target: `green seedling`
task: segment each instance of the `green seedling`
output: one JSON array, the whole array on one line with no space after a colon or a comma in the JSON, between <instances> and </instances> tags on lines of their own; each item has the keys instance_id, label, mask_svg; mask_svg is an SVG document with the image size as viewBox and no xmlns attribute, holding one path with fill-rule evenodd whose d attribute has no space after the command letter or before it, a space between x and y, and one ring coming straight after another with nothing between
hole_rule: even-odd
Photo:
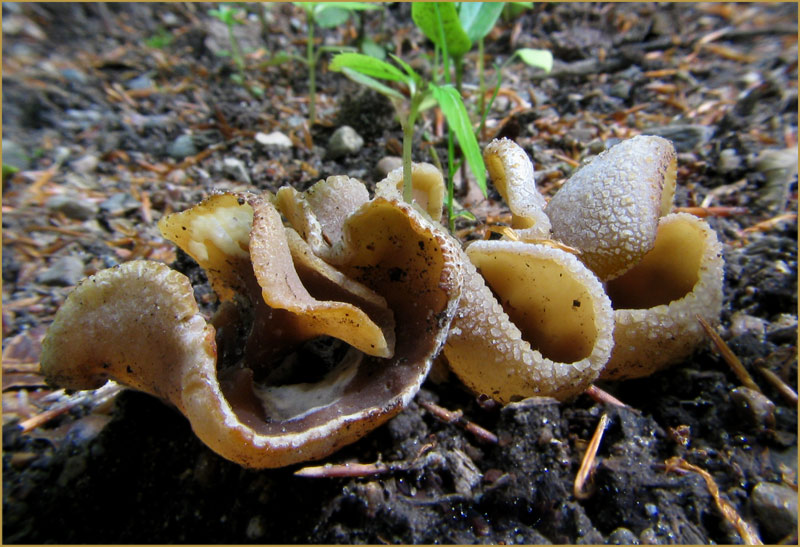
<instances>
[{"instance_id":1,"label":"green seedling","mask_svg":"<svg viewBox=\"0 0 800 547\"><path fill-rule=\"evenodd\" d=\"M472 47L473 41L486 35L494 24L502 9L502 4L478 3L462 3L432 2L412 5L412 18L419 28L436 45L435 58L441 52L442 72L446 85L451 82L450 65L453 64L455 75L455 90L460 98L463 75L463 57ZM449 125L447 139L448 162L447 181L447 205L450 228L454 229L454 177L462 162L456 160L452 126ZM476 177L485 177L484 173L478 174L475 170L475 165L467 162Z\"/></svg>"},{"instance_id":2,"label":"green seedling","mask_svg":"<svg viewBox=\"0 0 800 547\"><path fill-rule=\"evenodd\" d=\"M151 48L156 49L163 49L169 46L173 39L173 36L162 27L159 27L155 34L145 40L145 45Z\"/></svg>"},{"instance_id":3,"label":"green seedling","mask_svg":"<svg viewBox=\"0 0 800 547\"><path fill-rule=\"evenodd\" d=\"M553 62L553 58L552 53L548 50L528 48L523 48L514 52L506 61L499 65L495 64L495 73L497 77L497 82L489 102L482 111L482 116L477 133L481 134L485 125L486 118L501 87L502 75L504 69L513 61L518 58L528 65L534 67L541 69L548 73L552 70Z\"/></svg>"},{"instance_id":4,"label":"green seedling","mask_svg":"<svg viewBox=\"0 0 800 547\"><path fill-rule=\"evenodd\" d=\"M330 66L331 70L342 72L351 79L388 97L395 107L403 130L403 199L408 202L412 201L411 154L414 125L419 114L426 109L438 104L444 115L449 127L457 139L463 154L476 177L477 183L486 196L486 176L484 162L468 115L460 94L453 86L448 84L442 85L426 81L404 61L396 56L391 56L398 66L367 55L356 53L342 53L333 58ZM452 198L448 204L448 214L451 231L454 225ZM400 91L383 81L401 85L404 89Z\"/></svg>"},{"instance_id":5,"label":"green seedling","mask_svg":"<svg viewBox=\"0 0 800 547\"><path fill-rule=\"evenodd\" d=\"M3 163L2 166L2 181L5 182L7 178L16 173L20 171L20 169L14 166Z\"/></svg>"},{"instance_id":6,"label":"green seedling","mask_svg":"<svg viewBox=\"0 0 800 547\"><path fill-rule=\"evenodd\" d=\"M500 72L498 70L498 84L488 106L484 102L485 89L483 41L505 9L505 3L479 2L427 2L412 5L412 18L419 28L435 44L435 57L441 52L444 80L450 82L450 63L454 65L455 86L460 94L464 66L463 62L465 54L470 51L474 42L478 41L479 107L481 122L476 134L481 134L489 110L499 90ZM517 57L528 63L549 71L552 65L552 56L548 51L524 49L516 52L506 63ZM448 203L449 211L452 215L453 194L454 190L453 177L456 167L452 142L452 136L448 133ZM529 3L522 3L526 9Z\"/></svg>"},{"instance_id":7,"label":"green seedling","mask_svg":"<svg viewBox=\"0 0 800 547\"><path fill-rule=\"evenodd\" d=\"M517 17L526 10L533 7L533 2L506 2L502 12L502 16L505 21L511 21Z\"/></svg>"},{"instance_id":8,"label":"green seedling","mask_svg":"<svg viewBox=\"0 0 800 547\"><path fill-rule=\"evenodd\" d=\"M227 26L229 41L231 48L230 55L238 71L243 74L245 66L244 58L238 40L235 35L234 30L235 25L244 23L237 17L244 11L238 8L232 8L225 4L220 4L219 9L208 10L208 14L220 20Z\"/></svg>"},{"instance_id":9,"label":"green seedling","mask_svg":"<svg viewBox=\"0 0 800 547\"><path fill-rule=\"evenodd\" d=\"M248 85L245 73L245 62L241 47L235 35L234 30L235 25L243 23L239 17L246 12L240 8L233 8L223 3L219 5L219 9L213 9L208 11L209 15L215 17L227 25L229 42L231 47L230 56L237 70L236 74L231 75L231 80L247 89L254 97L259 98L263 95L263 89L255 85Z\"/></svg>"},{"instance_id":10,"label":"green seedling","mask_svg":"<svg viewBox=\"0 0 800 547\"><path fill-rule=\"evenodd\" d=\"M332 28L344 23L355 11L361 11L381 9L381 5L364 2L294 2L293 4L300 7L305 11L307 19L307 37L305 62L309 72L308 80L309 88L309 125L313 125L316 120L316 67L321 54L332 49L340 51L352 48L339 47L333 48L324 47L316 48L314 34L315 27Z\"/></svg>"}]
</instances>

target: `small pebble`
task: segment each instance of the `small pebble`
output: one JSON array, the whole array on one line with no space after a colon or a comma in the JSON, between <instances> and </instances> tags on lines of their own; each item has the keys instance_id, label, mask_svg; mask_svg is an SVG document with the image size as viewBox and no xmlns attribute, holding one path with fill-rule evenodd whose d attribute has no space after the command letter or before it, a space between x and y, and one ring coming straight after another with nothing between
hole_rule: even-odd
<instances>
[{"instance_id":1,"label":"small pebble","mask_svg":"<svg viewBox=\"0 0 800 547\"><path fill-rule=\"evenodd\" d=\"M2 139L2 161L4 165L8 165L16 168L20 170L27 170L30 166L30 161L28 156L22 147L13 141L6 139Z\"/></svg>"},{"instance_id":2,"label":"small pebble","mask_svg":"<svg viewBox=\"0 0 800 547\"><path fill-rule=\"evenodd\" d=\"M87 129L103 121L105 117L100 112L93 110L87 110L67 109L63 118L59 118L57 122L60 127L70 130Z\"/></svg>"},{"instance_id":3,"label":"small pebble","mask_svg":"<svg viewBox=\"0 0 800 547\"><path fill-rule=\"evenodd\" d=\"M74 68L64 68L61 72L62 77L69 82L78 85L85 85L88 81L86 74L79 70Z\"/></svg>"},{"instance_id":4,"label":"small pebble","mask_svg":"<svg viewBox=\"0 0 800 547\"><path fill-rule=\"evenodd\" d=\"M630 529L623 527L618 527L608 535L607 544L618 545L639 545L639 539Z\"/></svg>"},{"instance_id":5,"label":"small pebble","mask_svg":"<svg viewBox=\"0 0 800 547\"><path fill-rule=\"evenodd\" d=\"M331 137L328 143L327 157L331 159L337 159L350 154L354 154L360 151L364 143L363 139L352 127L344 125L337 129Z\"/></svg>"},{"instance_id":6,"label":"small pebble","mask_svg":"<svg viewBox=\"0 0 800 547\"><path fill-rule=\"evenodd\" d=\"M196 155L198 152L196 148L191 135L184 134L180 136L169 146L168 153L170 157L180 160L190 156Z\"/></svg>"},{"instance_id":7,"label":"small pebble","mask_svg":"<svg viewBox=\"0 0 800 547\"><path fill-rule=\"evenodd\" d=\"M159 16L163 24L170 27L178 26L180 23L180 21L176 15L170 12L160 12Z\"/></svg>"},{"instance_id":8,"label":"small pebble","mask_svg":"<svg viewBox=\"0 0 800 547\"><path fill-rule=\"evenodd\" d=\"M742 158L740 157L735 149L728 148L721 151L718 159L717 166L718 171L722 174L728 174L737 170L742 166Z\"/></svg>"},{"instance_id":9,"label":"small pebble","mask_svg":"<svg viewBox=\"0 0 800 547\"><path fill-rule=\"evenodd\" d=\"M223 168L224 172L236 180L248 184L252 183L243 161L236 158L228 157L223 159Z\"/></svg>"},{"instance_id":10,"label":"small pebble","mask_svg":"<svg viewBox=\"0 0 800 547\"><path fill-rule=\"evenodd\" d=\"M606 150L606 144L602 139L598 138L593 138L587 145L588 150L590 154L597 155Z\"/></svg>"},{"instance_id":11,"label":"small pebble","mask_svg":"<svg viewBox=\"0 0 800 547\"><path fill-rule=\"evenodd\" d=\"M731 319L730 334L735 337L749 334L755 336L759 341L763 342L765 337L768 322L763 319L749 315L741 311L737 311L732 314Z\"/></svg>"},{"instance_id":12,"label":"small pebble","mask_svg":"<svg viewBox=\"0 0 800 547\"><path fill-rule=\"evenodd\" d=\"M45 205L49 210L57 212L61 212L69 218L79 220L87 220L95 216L99 210L98 205L94 202L77 196L71 195L59 194L48 199Z\"/></svg>"},{"instance_id":13,"label":"small pebble","mask_svg":"<svg viewBox=\"0 0 800 547\"><path fill-rule=\"evenodd\" d=\"M155 87L155 85L149 74L144 74L130 80L126 83L126 87L131 90L137 90L150 89Z\"/></svg>"},{"instance_id":14,"label":"small pebble","mask_svg":"<svg viewBox=\"0 0 800 547\"><path fill-rule=\"evenodd\" d=\"M798 521L798 492L790 488L779 484L765 482L760 482L753 488L750 499L752 507L761 528L769 534L773 540L783 539L791 533L797 531Z\"/></svg>"},{"instance_id":15,"label":"small pebble","mask_svg":"<svg viewBox=\"0 0 800 547\"><path fill-rule=\"evenodd\" d=\"M626 100L630 97L631 88L631 84L626 81L619 81L610 88L609 93L610 96L615 97Z\"/></svg>"},{"instance_id":16,"label":"small pebble","mask_svg":"<svg viewBox=\"0 0 800 547\"><path fill-rule=\"evenodd\" d=\"M92 173L97 167L99 163L99 158L91 154L88 154L71 162L70 161L70 166L77 172L84 174Z\"/></svg>"},{"instance_id":17,"label":"small pebble","mask_svg":"<svg viewBox=\"0 0 800 547\"><path fill-rule=\"evenodd\" d=\"M757 391L743 386L740 386L730 391L731 398L740 417L746 424L759 430L767 428L773 428L775 424L775 406L773 402L765 396Z\"/></svg>"},{"instance_id":18,"label":"small pebble","mask_svg":"<svg viewBox=\"0 0 800 547\"><path fill-rule=\"evenodd\" d=\"M266 147L284 148L287 149L291 148L293 144L292 140L286 135L280 132L276 131L268 134L260 132L255 135L255 141L260 145Z\"/></svg>"},{"instance_id":19,"label":"small pebble","mask_svg":"<svg viewBox=\"0 0 800 547\"><path fill-rule=\"evenodd\" d=\"M644 509L647 516L653 518L658 516L659 512L658 508L655 504L649 503L648 503L644 505Z\"/></svg>"},{"instance_id":20,"label":"small pebble","mask_svg":"<svg viewBox=\"0 0 800 547\"><path fill-rule=\"evenodd\" d=\"M112 216L117 216L122 215L132 210L137 209L141 206L141 203L128 193L118 193L103 201L99 206L101 210Z\"/></svg>"},{"instance_id":21,"label":"small pebble","mask_svg":"<svg viewBox=\"0 0 800 547\"><path fill-rule=\"evenodd\" d=\"M397 156L385 156L377 163L376 168L376 173L381 179L386 177L393 170L402 166L402 158Z\"/></svg>"},{"instance_id":22,"label":"small pebble","mask_svg":"<svg viewBox=\"0 0 800 547\"><path fill-rule=\"evenodd\" d=\"M82 260L74 256L66 256L57 260L47 269L40 273L37 277L37 281L45 285L68 286L76 285L84 277L84 265Z\"/></svg>"}]
</instances>

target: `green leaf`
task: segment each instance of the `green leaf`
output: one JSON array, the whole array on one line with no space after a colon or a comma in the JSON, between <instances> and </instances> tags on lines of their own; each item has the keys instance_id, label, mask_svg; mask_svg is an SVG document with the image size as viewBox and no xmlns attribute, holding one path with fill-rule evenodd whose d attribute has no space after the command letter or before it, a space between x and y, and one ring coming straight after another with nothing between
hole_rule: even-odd
<instances>
[{"instance_id":1,"label":"green leaf","mask_svg":"<svg viewBox=\"0 0 800 547\"><path fill-rule=\"evenodd\" d=\"M402 82L408 84L410 79L404 73L394 66L386 62L370 56L358 53L342 53L333 57L328 68L333 71L342 71L342 69L347 68L371 77L394 81Z\"/></svg>"},{"instance_id":2,"label":"green leaf","mask_svg":"<svg viewBox=\"0 0 800 547\"><path fill-rule=\"evenodd\" d=\"M400 65L409 77L414 83L418 88L422 83L422 79L420 75L406 62L396 55L390 54L391 58L398 64Z\"/></svg>"},{"instance_id":3,"label":"green leaf","mask_svg":"<svg viewBox=\"0 0 800 547\"><path fill-rule=\"evenodd\" d=\"M524 11L533 7L533 2L509 2L504 10L504 15L503 13L504 20L508 21L517 17L524 12Z\"/></svg>"},{"instance_id":4,"label":"green leaf","mask_svg":"<svg viewBox=\"0 0 800 547\"><path fill-rule=\"evenodd\" d=\"M318 26L324 28L332 28L340 25L347 21L351 12L346 9L341 8L327 4L323 4L320 9L316 11L315 17L315 21Z\"/></svg>"},{"instance_id":5,"label":"green leaf","mask_svg":"<svg viewBox=\"0 0 800 547\"><path fill-rule=\"evenodd\" d=\"M364 39L361 44L361 51L365 54L376 58L383 61L386 57L386 52L384 48L373 41L369 39Z\"/></svg>"},{"instance_id":6,"label":"green leaf","mask_svg":"<svg viewBox=\"0 0 800 547\"><path fill-rule=\"evenodd\" d=\"M7 177L8 177L20 171L18 167L11 165L3 163L2 166L2 180L5 181Z\"/></svg>"},{"instance_id":7,"label":"green leaf","mask_svg":"<svg viewBox=\"0 0 800 547\"><path fill-rule=\"evenodd\" d=\"M324 5L325 7L330 6L355 11L361 11L376 10L383 9L383 7L380 3L362 2L325 2Z\"/></svg>"},{"instance_id":8,"label":"green leaf","mask_svg":"<svg viewBox=\"0 0 800 547\"><path fill-rule=\"evenodd\" d=\"M445 117L450 128L458 140L462 152L484 195L487 196L486 177L486 170L482 155L467 112L459 93L452 85L438 86L431 84L432 91Z\"/></svg>"},{"instance_id":9,"label":"green leaf","mask_svg":"<svg viewBox=\"0 0 800 547\"><path fill-rule=\"evenodd\" d=\"M553 62L553 58L552 54L549 50L524 48L516 51L514 55L519 56L527 65L541 68L548 73L552 70Z\"/></svg>"},{"instance_id":10,"label":"green leaf","mask_svg":"<svg viewBox=\"0 0 800 547\"><path fill-rule=\"evenodd\" d=\"M460 21L463 28L470 40L475 41L486 36L499 18L503 10L505 2L460 2L458 12Z\"/></svg>"},{"instance_id":11,"label":"green leaf","mask_svg":"<svg viewBox=\"0 0 800 547\"><path fill-rule=\"evenodd\" d=\"M345 22L353 11L362 11L380 9L380 5L363 2L319 2L313 7L315 21L320 27L327 28L335 27Z\"/></svg>"},{"instance_id":12,"label":"green leaf","mask_svg":"<svg viewBox=\"0 0 800 547\"><path fill-rule=\"evenodd\" d=\"M300 7L304 10L309 14L311 14L316 6L320 3L318 2L292 2L293 5Z\"/></svg>"},{"instance_id":13,"label":"green leaf","mask_svg":"<svg viewBox=\"0 0 800 547\"><path fill-rule=\"evenodd\" d=\"M464 209L463 209L461 210L460 210L454 214L454 218L464 217L470 220L477 220L477 218L473 213L468 210Z\"/></svg>"},{"instance_id":14,"label":"green leaf","mask_svg":"<svg viewBox=\"0 0 800 547\"><path fill-rule=\"evenodd\" d=\"M380 93L388 97L388 98L400 101L404 101L406 98L403 94L392 88L371 77L346 67L342 67L342 71L347 77L356 82Z\"/></svg>"},{"instance_id":15,"label":"green leaf","mask_svg":"<svg viewBox=\"0 0 800 547\"><path fill-rule=\"evenodd\" d=\"M469 51L472 46L472 42L463 29L454 3L448 2L413 2L412 7L412 18L416 24L425 35L429 39L436 45L443 46L440 39L437 12L437 5L440 11L447 51L451 57L458 57Z\"/></svg>"},{"instance_id":16,"label":"green leaf","mask_svg":"<svg viewBox=\"0 0 800 547\"><path fill-rule=\"evenodd\" d=\"M223 4L221 4L218 10L214 9L208 11L209 15L216 17L227 25L231 26L235 24L242 24L235 17L242 11L236 8L231 8Z\"/></svg>"}]
</instances>

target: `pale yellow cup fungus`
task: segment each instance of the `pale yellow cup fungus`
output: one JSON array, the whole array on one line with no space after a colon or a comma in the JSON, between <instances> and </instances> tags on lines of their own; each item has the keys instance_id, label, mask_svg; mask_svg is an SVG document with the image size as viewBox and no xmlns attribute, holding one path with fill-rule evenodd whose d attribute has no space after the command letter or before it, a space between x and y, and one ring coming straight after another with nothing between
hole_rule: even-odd
<instances>
[{"instance_id":1,"label":"pale yellow cup fungus","mask_svg":"<svg viewBox=\"0 0 800 547\"><path fill-rule=\"evenodd\" d=\"M620 275L639 261L653 246L659 218L671 210L675 188L676 170L676 156L672 144L666 139L655 136L639 136L621 142L599 155L572 175L553 197L544 210L552 224L553 238L581 251L581 260L604 281Z\"/></svg>"},{"instance_id":2,"label":"pale yellow cup fungus","mask_svg":"<svg viewBox=\"0 0 800 547\"><path fill-rule=\"evenodd\" d=\"M609 362L601 374L602 379L621 379L641 377L686 359L706 340L707 336L698 320L698 315L712 325L719 323L722 301L723 267L722 248L715 233L705 221L685 213L673 213L661 218L654 246L636 265L621 276L609 281L606 288L615 310L615 347Z\"/></svg>"},{"instance_id":3,"label":"pale yellow cup fungus","mask_svg":"<svg viewBox=\"0 0 800 547\"><path fill-rule=\"evenodd\" d=\"M645 375L686 358L705 338L696 316L716 324L722 304L722 248L707 222L685 214L671 214L677 164L671 143L658 137L637 137L617 145L578 171L547 204L535 187L532 164L522 149L507 139L491 142L484 155L489 173L512 211L513 227L503 240L473 242L465 249L439 224L445 192L442 174L430 164L412 165L413 205L401 201L402 170L396 170L376 185L376 196L370 200L365 185L348 177L329 177L302 193L286 186L273 195L217 194L188 210L165 217L159 224L162 233L199 262L222 302L209 324L199 312L188 277L152 261L134 261L93 275L72 292L58 312L43 344L42 369L50 382L73 389L99 388L108 378L168 400L186 415L199 438L222 456L249 467L276 467L323 457L352 442L398 413L414 397L441 348L452 371L473 391L506 403L530 396L549 396L564 400L580 395L596 378L621 379ZM308 363L304 347L319 338L333 337L347 346L325 362Z\"/></svg>"},{"instance_id":4,"label":"pale yellow cup fungus","mask_svg":"<svg viewBox=\"0 0 800 547\"><path fill-rule=\"evenodd\" d=\"M465 280L461 299L443 353L451 370L476 393L486 395L504 403L536 395L549 396L564 399L578 395L594 380L609 357L612 344L613 318L609 301L596 277L571 254L551 246L509 241L473 242L462 255ZM533 183L532 168L524 153L513 142L507 140L489 148L485 154L492 178L504 172L505 195L533 196L524 183ZM441 172L430 164L412 164L413 193L432 218L440 218L445 185ZM545 200L533 189L542 201L531 205L520 196L515 203L525 215L536 215L535 223L527 216L522 232L532 237L550 229L542 210ZM378 183L376 193L398 197L401 191L402 170L397 170ZM530 168L525 176L517 176L515 169L525 165L524 159Z\"/></svg>"},{"instance_id":5,"label":"pale yellow cup fungus","mask_svg":"<svg viewBox=\"0 0 800 547\"><path fill-rule=\"evenodd\" d=\"M109 378L168 400L186 415L198 437L222 456L248 467L276 467L323 457L354 441L401 411L418 391L443 343L460 295L462 276L458 248L408 204L381 198L357 206L341 224L341 238L331 253L338 260L335 266L321 260L292 228L285 227L269 198L222 193L191 209L162 219L161 229L206 268L211 282L224 301L209 325L198 312L189 278L155 262L137 261L99 272L74 289L58 312L43 345L42 368L50 382L76 389L96 388ZM302 344L321 335L337 337L351 344L332 362L307 362Z\"/></svg>"},{"instance_id":6,"label":"pale yellow cup fungus","mask_svg":"<svg viewBox=\"0 0 800 547\"><path fill-rule=\"evenodd\" d=\"M462 297L445 346L444 354L453 372L476 393L486 395L504 404L533 396L550 396L561 400L577 396L595 380L608 359L612 350L613 316L610 303L599 280L575 256L553 247L522 242L496 240L473 242L466 250L469 260Z\"/></svg>"},{"instance_id":7,"label":"pale yellow cup fungus","mask_svg":"<svg viewBox=\"0 0 800 547\"><path fill-rule=\"evenodd\" d=\"M550 237L551 221L544 211L546 203L544 198L535 185L533 164L522 148L510 139L494 139L484 150L484 160L492 182L507 204L512 213L512 226L522 240L546 239Z\"/></svg>"}]
</instances>

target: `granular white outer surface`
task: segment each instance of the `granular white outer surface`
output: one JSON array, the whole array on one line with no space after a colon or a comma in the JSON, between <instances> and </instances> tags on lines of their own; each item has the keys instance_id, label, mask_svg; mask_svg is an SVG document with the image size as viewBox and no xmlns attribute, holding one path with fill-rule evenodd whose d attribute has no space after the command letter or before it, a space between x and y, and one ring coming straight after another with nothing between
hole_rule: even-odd
<instances>
[{"instance_id":1,"label":"granular white outer surface","mask_svg":"<svg viewBox=\"0 0 800 547\"><path fill-rule=\"evenodd\" d=\"M690 291L680 298L662 304L640 309L624 308L615 310L615 347L610 360L600 377L615 380L646 376L658 370L682 361L708 338L697 318L701 317L713 326L719 322L722 303L723 267L722 248L713 229L703 220L685 213L676 213L662 217L660 231L668 229L678 241L673 245L682 249L682 257L662 258L662 264L674 264L674 269L685 263L697 264L696 281ZM671 273L657 272L655 283L663 283ZM638 274L637 270L633 269L625 276ZM654 252L662 250L658 241Z\"/></svg>"},{"instance_id":2,"label":"granular white outer surface","mask_svg":"<svg viewBox=\"0 0 800 547\"><path fill-rule=\"evenodd\" d=\"M519 242L494 240L475 242L468 249L464 258L465 277L461 300L444 349L449 366L462 381L476 393L487 395L505 404L530 396L550 396L563 400L580 394L595 379L609 358L613 343L613 318L610 302L597 278L573 255L549 246ZM523 301L530 291L535 291L534 305L523 316L535 323L545 324L544 329L561 328L545 325L551 322L567 322L576 302L581 308L582 322L574 322L572 335L585 345L585 355L565 363L548 358L524 336L523 332L542 325L516 325L502 306L508 300ZM490 288L470 259L480 254L484 260L491 261L493 256L518 257L518 267L500 269L498 283ZM526 277L529 267L534 277L544 277L554 280L551 287L521 286L514 275L518 273ZM562 296L568 290L567 306L552 306L550 301ZM547 313L537 313L540 309L547 307ZM566 280L562 286L558 280ZM492 290L498 291L497 298Z\"/></svg>"},{"instance_id":3,"label":"granular white outer surface","mask_svg":"<svg viewBox=\"0 0 800 547\"><path fill-rule=\"evenodd\" d=\"M483 154L487 169L494 185L508 205L513 215L513 225L522 239L545 239L550 237L551 222L544 211L546 201L535 185L534 170L531 160L520 146L508 138L494 139L485 149Z\"/></svg>"},{"instance_id":4,"label":"granular white outer surface","mask_svg":"<svg viewBox=\"0 0 800 547\"><path fill-rule=\"evenodd\" d=\"M616 277L631 267L652 248L659 219L671 206L675 181L675 152L671 143L664 138L653 136L638 136L622 142L601 154L574 174L554 196L545 210L552 224L553 237L582 251L581 260L603 280Z\"/></svg>"}]
</instances>

